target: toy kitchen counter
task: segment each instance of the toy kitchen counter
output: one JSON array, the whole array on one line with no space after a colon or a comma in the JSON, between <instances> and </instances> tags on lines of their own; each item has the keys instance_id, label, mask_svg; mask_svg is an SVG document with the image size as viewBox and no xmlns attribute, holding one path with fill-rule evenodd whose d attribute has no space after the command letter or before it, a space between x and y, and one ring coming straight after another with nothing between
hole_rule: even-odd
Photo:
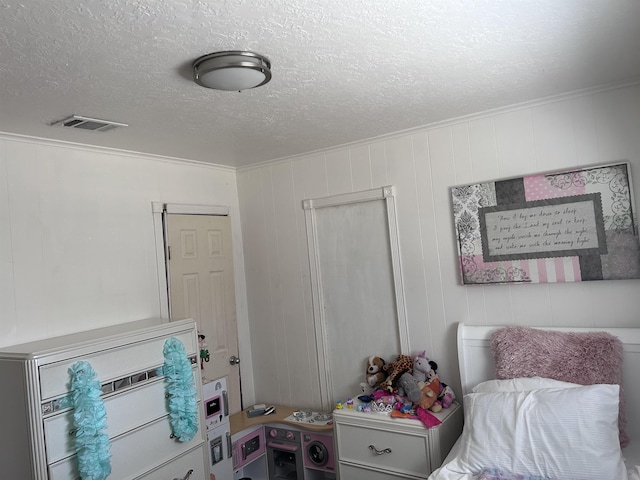
<instances>
[{"instance_id":1,"label":"toy kitchen counter","mask_svg":"<svg viewBox=\"0 0 640 480\"><path fill-rule=\"evenodd\" d=\"M333 418L332 413L315 412L310 409L297 409L292 407L276 406L272 412L270 406L257 405L230 416L230 424L234 479L251 478L258 480L281 478L282 479L295 478L301 480L336 480L336 465L333 442Z\"/></svg>"},{"instance_id":2,"label":"toy kitchen counter","mask_svg":"<svg viewBox=\"0 0 640 480\"><path fill-rule=\"evenodd\" d=\"M297 409L293 407L275 406L275 411L267 415L261 415L250 417L247 412L254 407L251 407L235 414L230 417L230 430L232 435L256 426L275 423L279 423L314 431L325 432L329 432L333 430L333 421L331 414L321 413L304 409Z\"/></svg>"}]
</instances>

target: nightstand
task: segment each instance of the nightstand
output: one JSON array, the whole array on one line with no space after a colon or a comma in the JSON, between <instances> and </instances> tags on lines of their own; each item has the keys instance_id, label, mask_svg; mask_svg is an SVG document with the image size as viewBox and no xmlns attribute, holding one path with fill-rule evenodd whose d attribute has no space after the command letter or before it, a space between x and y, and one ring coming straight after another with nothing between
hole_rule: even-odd
<instances>
[{"instance_id":1,"label":"nightstand","mask_svg":"<svg viewBox=\"0 0 640 480\"><path fill-rule=\"evenodd\" d=\"M421 421L413 419L393 418L386 414L361 412L357 410L357 402L353 409L344 408L334 410L334 426L340 478L344 480L385 480L401 478L414 479L426 479L432 471L439 467L461 433L463 425L463 410L457 402L435 415L443 423L428 430Z\"/></svg>"}]
</instances>

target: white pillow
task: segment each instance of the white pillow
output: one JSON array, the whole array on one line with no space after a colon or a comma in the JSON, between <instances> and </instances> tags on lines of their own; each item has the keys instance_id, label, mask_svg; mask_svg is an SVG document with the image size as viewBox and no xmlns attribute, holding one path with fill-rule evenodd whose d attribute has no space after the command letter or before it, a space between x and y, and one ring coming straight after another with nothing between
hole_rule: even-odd
<instances>
[{"instance_id":1,"label":"white pillow","mask_svg":"<svg viewBox=\"0 0 640 480\"><path fill-rule=\"evenodd\" d=\"M579 384L571 383L543 377L522 377L520 378L506 379L488 380L477 385L472 389L472 393L510 392L508 391L528 391L549 388L572 388L580 386Z\"/></svg>"},{"instance_id":2,"label":"white pillow","mask_svg":"<svg viewBox=\"0 0 640 480\"><path fill-rule=\"evenodd\" d=\"M495 468L521 475L548 477L559 480L627 480L627 474L622 457L618 437L618 419L619 385L598 385L569 388L506 392L472 393L464 397L464 414L465 420L460 452L448 466L449 471L466 474L477 474L484 468Z\"/></svg>"}]
</instances>

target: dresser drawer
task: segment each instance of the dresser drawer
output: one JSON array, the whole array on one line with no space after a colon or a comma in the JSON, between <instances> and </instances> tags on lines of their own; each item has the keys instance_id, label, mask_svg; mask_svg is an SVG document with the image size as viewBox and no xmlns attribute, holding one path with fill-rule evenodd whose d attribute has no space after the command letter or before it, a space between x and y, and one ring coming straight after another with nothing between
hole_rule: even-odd
<instances>
[{"instance_id":1,"label":"dresser drawer","mask_svg":"<svg viewBox=\"0 0 640 480\"><path fill-rule=\"evenodd\" d=\"M205 475L205 467L206 463L204 459L205 454L204 447L200 447L186 454L181 456L170 463L138 478L135 480L161 480L182 479L186 477L188 472L192 471L188 480L198 480L208 478L208 475Z\"/></svg>"},{"instance_id":2,"label":"dresser drawer","mask_svg":"<svg viewBox=\"0 0 640 480\"><path fill-rule=\"evenodd\" d=\"M428 440L426 436L411 435L411 434L355 425L343 424L338 427L339 441L338 450L340 462L345 462L362 465L376 470L380 469L413 476L420 478L427 478L430 472ZM380 452L390 448L390 451L379 455L369 447L371 445ZM341 476L343 467L341 464Z\"/></svg>"},{"instance_id":3,"label":"dresser drawer","mask_svg":"<svg viewBox=\"0 0 640 480\"><path fill-rule=\"evenodd\" d=\"M385 473L378 470L370 470L360 467L349 465L345 465L341 464L339 468L341 478L345 480L396 480L399 478L415 478L413 477L399 477L397 473Z\"/></svg>"},{"instance_id":4,"label":"dresser drawer","mask_svg":"<svg viewBox=\"0 0 640 480\"><path fill-rule=\"evenodd\" d=\"M158 380L143 386L133 388L105 398L104 403L107 416L107 432L110 438L114 438L149 422L161 418L167 414L165 394L165 381ZM53 463L75 453L74 441L73 410L44 419L45 442L47 455L47 463Z\"/></svg>"},{"instance_id":5,"label":"dresser drawer","mask_svg":"<svg viewBox=\"0 0 640 480\"><path fill-rule=\"evenodd\" d=\"M203 444L204 438L200 430L190 442L180 442L169 437L171 432L168 416L112 440L111 447L111 460L112 472L109 478L121 480L135 478L144 474L154 468L167 462L178 455ZM49 465L49 480L69 480L78 479L76 455L62 461ZM199 403L198 412L202 409Z\"/></svg>"},{"instance_id":6,"label":"dresser drawer","mask_svg":"<svg viewBox=\"0 0 640 480\"><path fill-rule=\"evenodd\" d=\"M89 362L96 373L98 380L103 383L165 364L164 363L163 347L168 337L164 336L148 340L106 350L77 358L71 358L55 363L45 365L40 368L40 383L41 399L45 400L66 394L70 388L70 376L68 370L70 366L80 359ZM175 335L184 345L187 355L194 355L197 351L196 338L193 331L186 331ZM135 366L133 372L131 366Z\"/></svg>"}]
</instances>

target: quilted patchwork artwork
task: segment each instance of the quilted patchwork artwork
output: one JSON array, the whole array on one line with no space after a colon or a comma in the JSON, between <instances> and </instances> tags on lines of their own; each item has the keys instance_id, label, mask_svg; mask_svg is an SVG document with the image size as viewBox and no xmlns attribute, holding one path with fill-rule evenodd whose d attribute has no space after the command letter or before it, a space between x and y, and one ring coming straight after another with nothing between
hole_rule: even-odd
<instances>
[{"instance_id":1,"label":"quilted patchwork artwork","mask_svg":"<svg viewBox=\"0 0 640 480\"><path fill-rule=\"evenodd\" d=\"M640 246L634 213L628 162L587 168L456 187L452 188L453 211L458 247L459 265L463 284L530 283L571 282L595 280L640 278Z\"/></svg>"}]
</instances>

